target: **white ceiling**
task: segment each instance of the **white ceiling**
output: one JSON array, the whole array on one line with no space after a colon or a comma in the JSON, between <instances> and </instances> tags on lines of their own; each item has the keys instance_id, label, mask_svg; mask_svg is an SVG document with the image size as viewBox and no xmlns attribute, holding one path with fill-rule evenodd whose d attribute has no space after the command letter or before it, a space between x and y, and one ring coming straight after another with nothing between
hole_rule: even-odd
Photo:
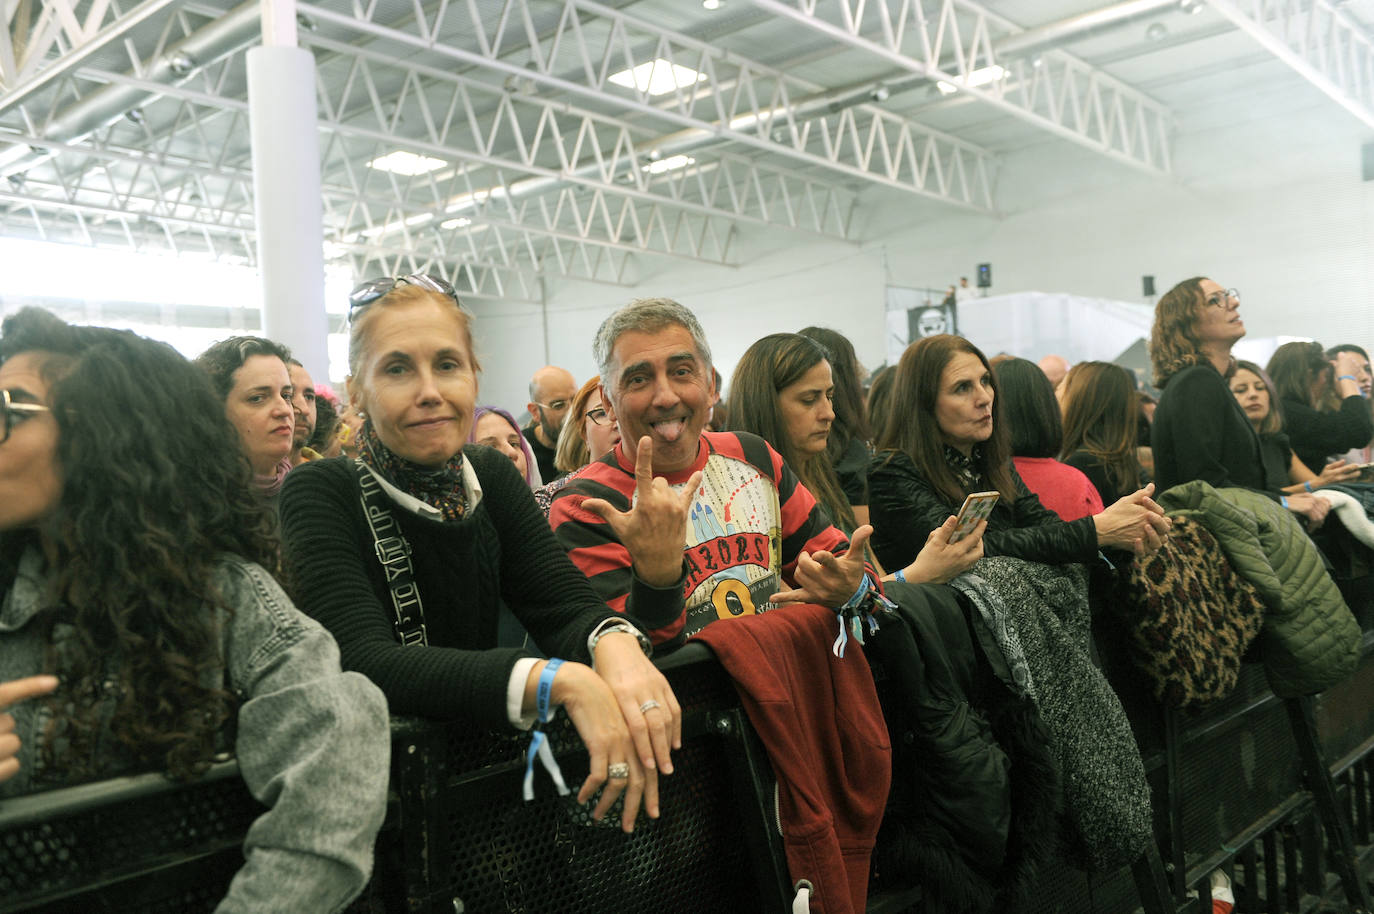
<instances>
[{"instance_id":1,"label":"white ceiling","mask_svg":"<svg viewBox=\"0 0 1374 914\"><path fill-rule=\"evenodd\" d=\"M998 211L1000 164L1027 147L1057 144L1113 168L1171 180L1206 143L1180 143L1179 137L1271 123L1275 144L1285 135L1275 113L1325 106L1358 138L1374 127L1374 0L1099 2L1073 0L726 0L714 11L695 0L358 0L300 3L301 41L316 56L327 259L349 263L357 275L432 270L448 274L466 296L538 301L541 280L568 277L626 284L642 257L735 264L734 236L755 228L854 239L857 199L903 199L917 212ZM17 0L0 54L0 228L3 235L188 253L252 263L255 243L244 52L260 41L257 4L162 0ZM661 56L708 74L695 88L654 98L608 83L611 73ZM448 162L436 173L407 179L366 167L367 161L400 148ZM934 84L997 64L1006 78L946 96ZM653 175L645 167L677 153L696 160L686 168ZM1082 26L1091 12L1117 21L1088 32Z\"/></svg>"}]
</instances>

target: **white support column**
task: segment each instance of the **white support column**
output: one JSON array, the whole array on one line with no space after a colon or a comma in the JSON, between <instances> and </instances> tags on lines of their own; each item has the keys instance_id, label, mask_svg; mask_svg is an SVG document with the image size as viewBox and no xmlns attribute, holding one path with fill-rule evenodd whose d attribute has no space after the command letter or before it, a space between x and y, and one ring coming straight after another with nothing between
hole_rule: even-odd
<instances>
[{"instance_id":1,"label":"white support column","mask_svg":"<svg viewBox=\"0 0 1374 914\"><path fill-rule=\"evenodd\" d=\"M318 143L314 57L310 52L295 46L295 0L262 0L264 46L251 49L246 56L259 267L263 285L263 335L289 346L297 359L317 378L329 378L326 339L328 324L324 300L323 226L319 147Z\"/></svg>"}]
</instances>

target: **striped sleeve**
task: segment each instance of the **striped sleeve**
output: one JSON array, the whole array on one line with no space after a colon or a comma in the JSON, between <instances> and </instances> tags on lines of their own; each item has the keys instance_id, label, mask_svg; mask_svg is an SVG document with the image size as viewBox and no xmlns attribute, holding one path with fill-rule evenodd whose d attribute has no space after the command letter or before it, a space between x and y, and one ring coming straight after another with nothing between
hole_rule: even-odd
<instances>
[{"instance_id":1,"label":"striped sleeve","mask_svg":"<svg viewBox=\"0 0 1374 914\"><path fill-rule=\"evenodd\" d=\"M604 518L581 508L587 498L602 498L619 511L628 511L631 505L630 495L617 484L622 475L633 486L633 479L616 468L594 463L584 474L555 494L549 517L555 536L574 563L586 576L602 599L615 611L629 615L648 631L655 644L675 638L685 621L684 578L665 588L653 587L633 574L633 558Z\"/></svg>"}]
</instances>

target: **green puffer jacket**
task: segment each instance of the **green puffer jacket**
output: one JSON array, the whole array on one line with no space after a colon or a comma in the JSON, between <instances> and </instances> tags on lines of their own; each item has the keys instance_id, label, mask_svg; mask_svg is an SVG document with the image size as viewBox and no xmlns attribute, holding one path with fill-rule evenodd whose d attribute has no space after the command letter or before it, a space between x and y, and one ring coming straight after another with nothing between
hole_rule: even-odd
<instances>
[{"instance_id":1,"label":"green puffer jacket","mask_svg":"<svg viewBox=\"0 0 1374 914\"><path fill-rule=\"evenodd\" d=\"M1319 551L1292 515L1279 504L1254 491L1238 488L1216 489L1204 481L1196 480L1173 487L1156 497L1167 513L1191 516L1202 522L1218 541L1237 571L1256 586L1267 609L1260 640L1267 677L1276 695L1286 698L1321 692L1348 676L1356 668L1362 635L1357 622L1325 568Z\"/></svg>"}]
</instances>

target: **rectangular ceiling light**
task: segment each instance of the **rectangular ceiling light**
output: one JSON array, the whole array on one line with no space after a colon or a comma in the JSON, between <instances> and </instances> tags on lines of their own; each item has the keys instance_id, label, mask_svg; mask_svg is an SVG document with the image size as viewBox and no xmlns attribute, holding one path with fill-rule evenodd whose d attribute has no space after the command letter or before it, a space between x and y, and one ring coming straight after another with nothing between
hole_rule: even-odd
<instances>
[{"instance_id":1,"label":"rectangular ceiling light","mask_svg":"<svg viewBox=\"0 0 1374 914\"><path fill-rule=\"evenodd\" d=\"M471 219L466 217L459 217L443 221L440 225L441 229L448 230L462 227L466 227L472 224Z\"/></svg>"},{"instance_id":2,"label":"rectangular ceiling light","mask_svg":"<svg viewBox=\"0 0 1374 914\"><path fill-rule=\"evenodd\" d=\"M402 151L397 151L367 162L368 167L404 176L415 176L435 171L448 165L444 160Z\"/></svg>"},{"instance_id":3,"label":"rectangular ceiling light","mask_svg":"<svg viewBox=\"0 0 1374 914\"><path fill-rule=\"evenodd\" d=\"M662 58L657 58L652 61L642 64L631 69L623 70L608 77L609 81L617 85L647 93L651 96L657 96L672 92L679 88L688 87L706 79L705 75L690 68L672 63Z\"/></svg>"},{"instance_id":4,"label":"rectangular ceiling light","mask_svg":"<svg viewBox=\"0 0 1374 914\"><path fill-rule=\"evenodd\" d=\"M990 84L1006 77L1007 72L1003 67L996 65L973 70L967 80L967 87L978 87ZM943 94L952 94L965 85L965 81L962 77L958 77L952 82L941 81L937 82L937 88Z\"/></svg>"},{"instance_id":5,"label":"rectangular ceiling light","mask_svg":"<svg viewBox=\"0 0 1374 914\"><path fill-rule=\"evenodd\" d=\"M646 165L641 169L651 174L661 174L668 171L683 168L696 162L695 158L679 154L667 158L655 160Z\"/></svg>"}]
</instances>

